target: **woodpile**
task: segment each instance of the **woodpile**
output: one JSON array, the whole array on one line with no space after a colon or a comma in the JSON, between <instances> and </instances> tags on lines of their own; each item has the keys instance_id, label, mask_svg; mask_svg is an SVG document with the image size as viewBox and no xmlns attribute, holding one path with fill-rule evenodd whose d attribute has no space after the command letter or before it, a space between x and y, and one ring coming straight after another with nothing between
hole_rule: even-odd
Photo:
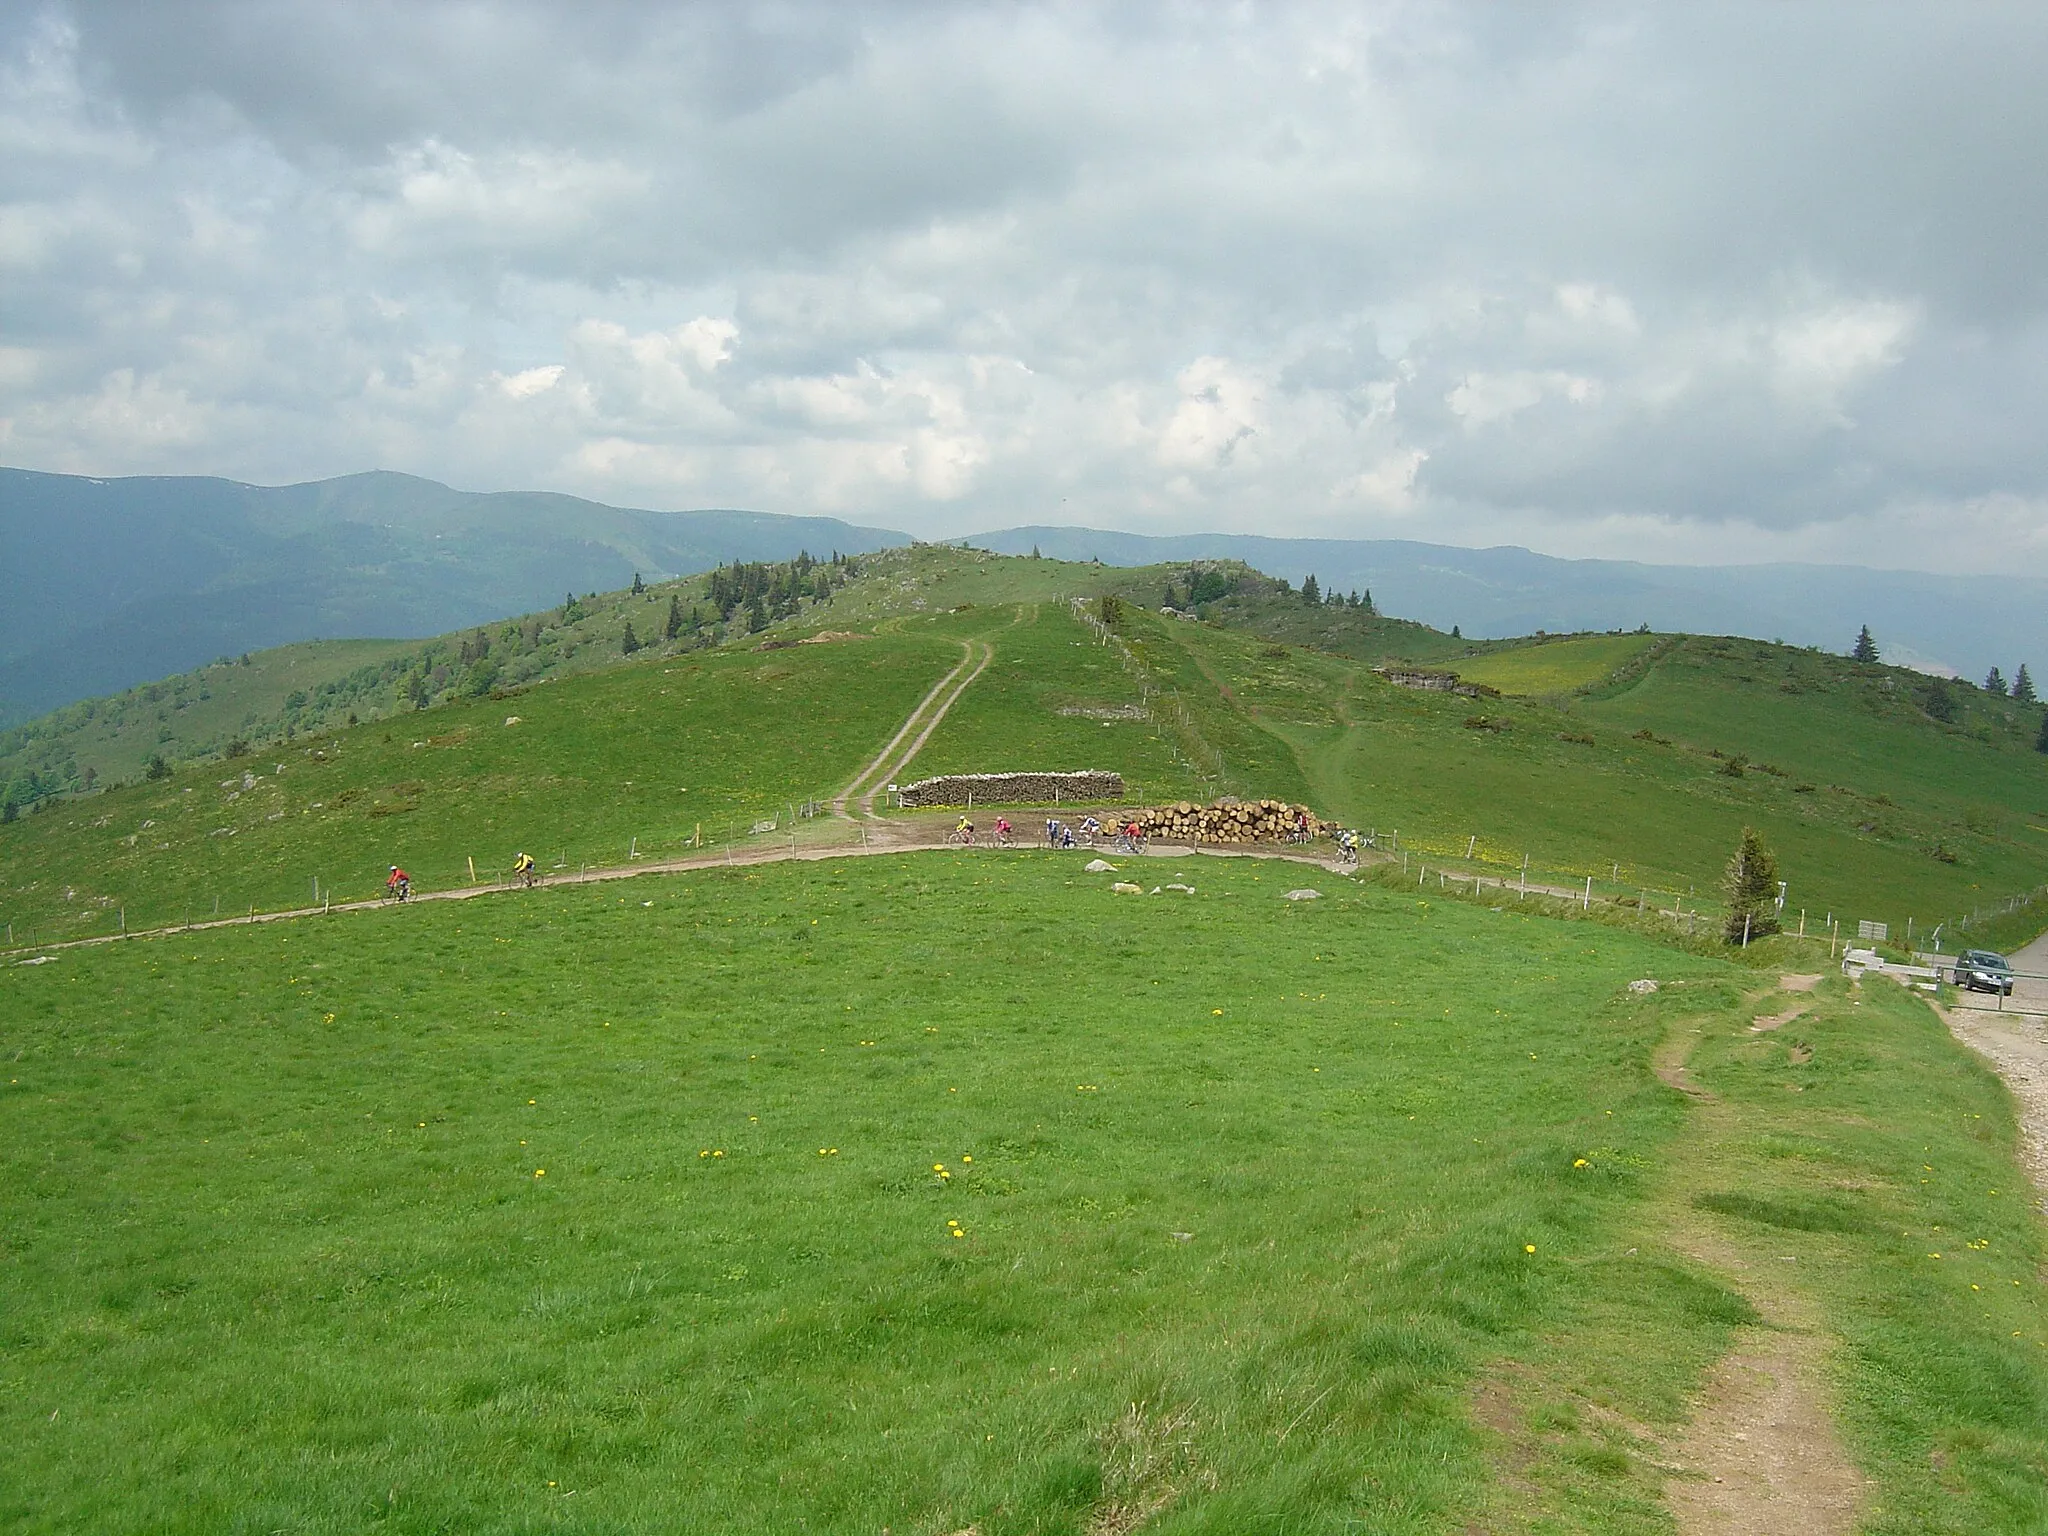
<instances>
[{"instance_id":1,"label":"woodpile","mask_svg":"<svg viewBox=\"0 0 2048 1536\"><path fill-rule=\"evenodd\" d=\"M972 774L938 776L899 787L899 804L905 808L983 805L1054 805L1116 801L1126 793L1121 773L1089 770L1072 772Z\"/></svg>"},{"instance_id":2,"label":"woodpile","mask_svg":"<svg viewBox=\"0 0 2048 1536\"><path fill-rule=\"evenodd\" d=\"M1304 826L1311 837L1334 833L1337 824L1324 822L1303 807L1272 799L1241 802L1225 800L1204 807L1187 801L1137 812L1134 816L1148 837L1165 842L1207 845L1283 842L1296 835Z\"/></svg>"}]
</instances>

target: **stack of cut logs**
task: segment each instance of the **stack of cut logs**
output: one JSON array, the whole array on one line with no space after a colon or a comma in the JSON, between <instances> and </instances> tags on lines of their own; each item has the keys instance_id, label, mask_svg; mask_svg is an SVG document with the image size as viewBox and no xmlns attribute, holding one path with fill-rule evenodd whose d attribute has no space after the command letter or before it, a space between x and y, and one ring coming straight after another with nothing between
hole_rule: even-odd
<instances>
[{"instance_id":1,"label":"stack of cut logs","mask_svg":"<svg viewBox=\"0 0 2048 1536\"><path fill-rule=\"evenodd\" d=\"M1267 799L1247 802L1222 801L1205 807L1184 801L1134 814L1148 837L1167 842L1211 844L1282 842L1295 835L1304 825L1311 836L1323 835L1335 829L1335 823L1324 823L1304 807L1293 806L1279 800Z\"/></svg>"}]
</instances>

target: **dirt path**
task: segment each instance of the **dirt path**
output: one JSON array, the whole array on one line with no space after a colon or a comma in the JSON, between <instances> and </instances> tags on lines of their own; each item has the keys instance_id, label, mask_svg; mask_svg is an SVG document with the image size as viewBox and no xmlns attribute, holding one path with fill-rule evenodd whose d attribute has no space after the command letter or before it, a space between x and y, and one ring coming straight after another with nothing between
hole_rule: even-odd
<instances>
[{"instance_id":1,"label":"dirt path","mask_svg":"<svg viewBox=\"0 0 2048 1536\"><path fill-rule=\"evenodd\" d=\"M857 800L862 817L874 818L874 798L909 764L956 701L988 665L994 653L992 644L983 640L962 641L963 659L925 696L886 745L830 803L833 816L851 822L848 803Z\"/></svg>"},{"instance_id":2,"label":"dirt path","mask_svg":"<svg viewBox=\"0 0 2048 1536\"><path fill-rule=\"evenodd\" d=\"M1029 845L1002 851L985 844L963 849L950 838L950 812L926 818L849 819L855 840L839 843L794 841L756 844L669 859L645 859L626 865L589 868L574 874L550 875L537 883L544 887L585 885L669 873L725 867L748 867L791 861L805 862L910 852L945 851L972 856L999 857L1046 851ZM17 964L35 964L41 954L141 939L380 910L395 905L385 898L262 912L21 947L3 953L31 958L13 960ZM1281 847L1155 845L1134 856L1086 846L1072 853L1125 861L1134 859L1247 858L1292 862L1335 874L1351 873L1334 858ZM436 891L415 891L406 905L522 893L516 882L496 882ZM1107 817L1117 814L1116 808L1099 807Z\"/></svg>"},{"instance_id":3,"label":"dirt path","mask_svg":"<svg viewBox=\"0 0 2048 1536\"><path fill-rule=\"evenodd\" d=\"M1818 1308L1771 1266L1695 1219L1689 1205L1670 1241L1695 1261L1726 1276L1759 1312L1763 1326L1741 1329L1732 1348L1711 1371L1685 1429L1668 1448L1676 1476L1666 1484L1666 1497L1682 1536L1846 1536L1855 1529L1866 1494L1866 1482L1849 1458L1836 1430L1824 1385L1828 1340ZM1692 1045L1708 1025L1681 1020L1655 1055L1658 1075L1694 1099L1699 1136L1733 1134L1728 1106L1685 1074ZM1766 1014L1760 997L1752 1031L1780 1028L1805 1010L1802 1006ZM1780 995L1810 993L1818 978L1792 974L1781 979Z\"/></svg>"},{"instance_id":4,"label":"dirt path","mask_svg":"<svg viewBox=\"0 0 2048 1536\"><path fill-rule=\"evenodd\" d=\"M1865 1491L1864 1480L1848 1461L1816 1384L1821 1370L1822 1342L1811 1333L1769 1327L1746 1330L1735 1348L1714 1367L1687 1431L1671 1452L1680 1476L1667 1485L1667 1496L1681 1536L1833 1536L1854 1531Z\"/></svg>"}]
</instances>

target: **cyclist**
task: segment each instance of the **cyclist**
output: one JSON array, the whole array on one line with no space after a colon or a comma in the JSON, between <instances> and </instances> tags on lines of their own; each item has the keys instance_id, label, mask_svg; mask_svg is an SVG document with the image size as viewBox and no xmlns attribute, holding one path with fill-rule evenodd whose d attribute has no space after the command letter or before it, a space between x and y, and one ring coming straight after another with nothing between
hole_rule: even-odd
<instances>
[{"instance_id":1,"label":"cyclist","mask_svg":"<svg viewBox=\"0 0 2048 1536\"><path fill-rule=\"evenodd\" d=\"M1012 845L1011 833L1013 828L1005 816L998 816L994 826L994 841L997 846L1007 847Z\"/></svg>"},{"instance_id":2,"label":"cyclist","mask_svg":"<svg viewBox=\"0 0 2048 1536\"><path fill-rule=\"evenodd\" d=\"M1356 865L1359 858L1359 835L1352 829L1340 829L1336 834L1336 839L1339 863L1343 865Z\"/></svg>"},{"instance_id":3,"label":"cyclist","mask_svg":"<svg viewBox=\"0 0 2048 1536\"><path fill-rule=\"evenodd\" d=\"M395 864L390 869L386 884L391 899L402 902L408 898L410 885L409 876Z\"/></svg>"},{"instance_id":4,"label":"cyclist","mask_svg":"<svg viewBox=\"0 0 2048 1536\"><path fill-rule=\"evenodd\" d=\"M530 888L537 882L536 863L531 854L521 851L513 863L513 871L523 885Z\"/></svg>"},{"instance_id":5,"label":"cyclist","mask_svg":"<svg viewBox=\"0 0 2048 1536\"><path fill-rule=\"evenodd\" d=\"M1083 819L1079 826L1078 830L1081 837L1089 847L1094 847L1102 829L1102 825L1094 815L1090 814Z\"/></svg>"},{"instance_id":6,"label":"cyclist","mask_svg":"<svg viewBox=\"0 0 2048 1536\"><path fill-rule=\"evenodd\" d=\"M1065 829L1062 823L1054 818L1048 818L1045 823L1045 844L1048 848L1059 847L1061 836Z\"/></svg>"},{"instance_id":7,"label":"cyclist","mask_svg":"<svg viewBox=\"0 0 2048 1536\"><path fill-rule=\"evenodd\" d=\"M972 846L974 839L974 825L970 818L964 815L960 819L955 831L955 837L963 846Z\"/></svg>"}]
</instances>

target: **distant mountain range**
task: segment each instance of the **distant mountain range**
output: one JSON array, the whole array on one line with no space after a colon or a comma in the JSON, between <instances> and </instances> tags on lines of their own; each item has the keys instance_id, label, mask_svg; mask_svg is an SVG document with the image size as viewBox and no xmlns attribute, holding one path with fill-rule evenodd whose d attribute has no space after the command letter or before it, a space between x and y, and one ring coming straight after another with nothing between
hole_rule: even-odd
<instances>
[{"instance_id":1,"label":"distant mountain range","mask_svg":"<svg viewBox=\"0 0 2048 1536\"><path fill-rule=\"evenodd\" d=\"M1469 549L1406 541L1311 540L1224 534L1149 536L1072 527L1019 527L960 540L989 550L1126 566L1229 557L1298 583L1313 572L1324 589L1370 591L1380 611L1481 638L1647 625L1661 631L1737 634L1845 652L1866 623L1891 663L1982 679L1994 664L2009 678L2024 660L2037 675L2048 665L2048 579L1996 576L1944 576L1846 566L1783 564L1694 567L1554 558L1511 546Z\"/></svg>"},{"instance_id":2,"label":"distant mountain range","mask_svg":"<svg viewBox=\"0 0 2048 1536\"><path fill-rule=\"evenodd\" d=\"M724 562L863 552L908 541L906 536L829 519L731 511L662 512L622 509L549 492L469 493L416 477L379 472L271 489L204 477L90 478L0 468L0 569L8 572L0 619L0 725L29 718L79 698L101 695L242 651L313 638L424 636L561 603L566 593L617 589L638 571L648 578L702 571Z\"/></svg>"},{"instance_id":3,"label":"distant mountain range","mask_svg":"<svg viewBox=\"0 0 2048 1536\"><path fill-rule=\"evenodd\" d=\"M376 472L277 488L203 477L91 478L0 468L0 570L8 573L0 617L0 725L245 651L311 638L421 637L558 604L566 593L618 589L632 578L687 574L727 562L863 552L910 542L908 535L833 519L726 510L650 512L541 492L468 493L413 476ZM2048 668L2048 581L2032 578L1931 576L1846 566L1781 565L1684 567L1546 557L1514 546L1477 550L1405 541L1312 540L1221 534L1158 537L1072 527L1016 527L959 541L999 551L1130 566L1229 557L1298 583L1313 572L1325 588L1370 590L1382 611L1477 637L1633 627L1744 635L1843 650L1868 623L1891 661L1980 677L1992 666Z\"/></svg>"}]
</instances>

